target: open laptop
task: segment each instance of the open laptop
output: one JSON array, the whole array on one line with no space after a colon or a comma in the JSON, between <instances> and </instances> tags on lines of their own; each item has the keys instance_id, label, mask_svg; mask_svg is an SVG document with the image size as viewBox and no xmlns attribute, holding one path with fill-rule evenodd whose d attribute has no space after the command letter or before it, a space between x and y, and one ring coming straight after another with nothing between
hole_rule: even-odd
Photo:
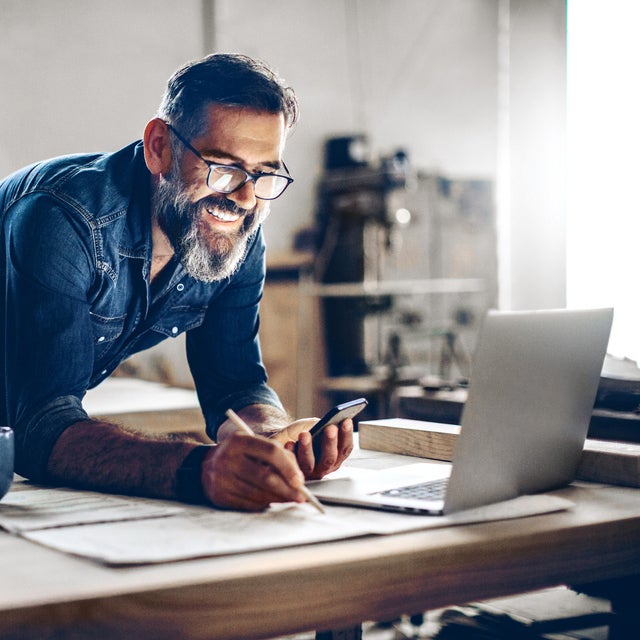
<instances>
[{"instance_id":1,"label":"open laptop","mask_svg":"<svg viewBox=\"0 0 640 640\"><path fill-rule=\"evenodd\" d=\"M461 420L461 427L450 465L435 462L409 466L405 469L388 469L363 476L356 474L329 478L308 485L321 501L413 513L440 515L561 487L574 480L584 444L598 386L613 317L612 309L574 310L556 310L507 312L490 311L484 321L474 356L468 396ZM445 484L443 495L417 498L404 496L406 488L415 493L420 485L432 486Z\"/></svg>"}]
</instances>

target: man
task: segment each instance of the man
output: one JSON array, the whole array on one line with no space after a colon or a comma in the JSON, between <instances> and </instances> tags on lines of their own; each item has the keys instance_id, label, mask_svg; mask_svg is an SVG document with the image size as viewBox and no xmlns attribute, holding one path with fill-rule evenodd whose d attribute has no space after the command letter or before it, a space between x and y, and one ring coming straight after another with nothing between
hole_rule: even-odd
<instances>
[{"instance_id":1,"label":"man","mask_svg":"<svg viewBox=\"0 0 640 640\"><path fill-rule=\"evenodd\" d=\"M241 55L216 54L183 66L169 81L157 116L146 125L143 140L112 154L77 155L58 158L22 169L0 183L2 293L0 419L14 428L16 436L16 472L36 481L61 483L86 488L209 503L220 507L258 510L278 501L305 501L301 488L305 478L318 478L339 467L352 449L352 423L348 420L325 431L320 458L315 460L308 430L313 420L290 422L275 392L267 386L257 338L259 304L265 275L262 226L272 201L293 181L282 158L286 139L299 114L295 95L266 65ZM106 378L125 357L186 330L187 354L207 428L216 445L169 441L90 419L80 404L86 391ZM240 434L224 413L232 407L260 438Z\"/></svg>"}]
</instances>

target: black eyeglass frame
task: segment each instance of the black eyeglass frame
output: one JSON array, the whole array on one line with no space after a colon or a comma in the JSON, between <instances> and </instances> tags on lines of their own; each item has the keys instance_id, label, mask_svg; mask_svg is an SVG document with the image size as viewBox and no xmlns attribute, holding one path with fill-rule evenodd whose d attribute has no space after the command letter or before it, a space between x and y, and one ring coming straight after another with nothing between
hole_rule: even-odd
<instances>
[{"instance_id":1,"label":"black eyeglass frame","mask_svg":"<svg viewBox=\"0 0 640 640\"><path fill-rule=\"evenodd\" d=\"M276 173L268 173L262 172L256 173L252 173L243 168L236 165L232 165L217 163L207 160L202 156L200 152L179 133L174 126L167 122L164 122L169 129L187 149L193 153L208 166L207 185L212 191L226 195L236 192L244 186L247 182L252 181L254 185L254 193L258 179L265 177L276 177L284 179L287 181L281 192L276 196L269 198L262 197L255 194L256 198L262 200L274 200L280 197L294 180L289 174L289 170L283 160L282 164L288 175ZM233 169L241 172L245 174L245 180L232 190L228 191L221 191L210 186L210 177L213 170L218 167L228 169Z\"/></svg>"}]
</instances>

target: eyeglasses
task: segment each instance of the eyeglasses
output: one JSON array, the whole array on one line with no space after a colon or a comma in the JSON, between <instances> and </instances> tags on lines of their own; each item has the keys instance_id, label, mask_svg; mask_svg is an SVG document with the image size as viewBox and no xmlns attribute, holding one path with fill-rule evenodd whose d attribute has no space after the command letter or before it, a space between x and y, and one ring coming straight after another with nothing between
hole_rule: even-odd
<instances>
[{"instance_id":1,"label":"eyeglasses","mask_svg":"<svg viewBox=\"0 0 640 640\"><path fill-rule=\"evenodd\" d=\"M255 197L262 200L273 200L279 197L294 180L290 175L283 175L275 173L251 173L238 166L215 163L207 160L170 124L166 123L168 127L183 145L198 157L208 166L207 185L212 191L223 194L230 194L242 188L247 182L252 181L254 185ZM283 163L284 170L289 173L285 164Z\"/></svg>"}]
</instances>

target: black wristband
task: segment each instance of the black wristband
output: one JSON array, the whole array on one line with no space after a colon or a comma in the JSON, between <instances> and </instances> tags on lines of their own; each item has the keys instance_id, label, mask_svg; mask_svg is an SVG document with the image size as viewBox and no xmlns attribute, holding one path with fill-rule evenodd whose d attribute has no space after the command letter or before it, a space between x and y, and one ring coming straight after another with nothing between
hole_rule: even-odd
<instances>
[{"instance_id":1,"label":"black wristband","mask_svg":"<svg viewBox=\"0 0 640 640\"><path fill-rule=\"evenodd\" d=\"M176 495L179 500L187 503L196 504L204 504L208 502L203 489L201 477L202 473L202 464L205 456L214 445L197 445L185 458L176 473Z\"/></svg>"}]
</instances>

